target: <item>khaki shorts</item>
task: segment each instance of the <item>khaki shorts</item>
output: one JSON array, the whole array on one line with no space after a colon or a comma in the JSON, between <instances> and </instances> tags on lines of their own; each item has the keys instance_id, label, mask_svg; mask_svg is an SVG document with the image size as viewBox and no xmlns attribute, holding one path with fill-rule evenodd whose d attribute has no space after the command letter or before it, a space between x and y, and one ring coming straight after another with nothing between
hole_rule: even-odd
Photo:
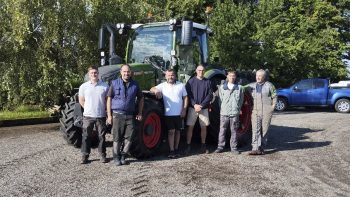
<instances>
[{"instance_id":1,"label":"khaki shorts","mask_svg":"<svg viewBox=\"0 0 350 197\"><path fill-rule=\"evenodd\" d=\"M208 126L210 124L209 117L208 109L202 109L199 113L195 112L194 108L190 107L189 107L187 116L187 120L186 124L189 126L194 126L196 122L197 118L199 118L199 122L201 127L206 126Z\"/></svg>"}]
</instances>

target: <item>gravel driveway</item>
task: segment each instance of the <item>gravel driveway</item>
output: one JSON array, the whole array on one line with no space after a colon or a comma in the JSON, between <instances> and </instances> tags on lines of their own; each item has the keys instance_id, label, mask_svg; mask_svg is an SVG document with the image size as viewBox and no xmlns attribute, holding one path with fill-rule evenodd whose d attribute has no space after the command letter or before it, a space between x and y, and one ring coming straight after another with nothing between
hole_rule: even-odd
<instances>
[{"instance_id":1,"label":"gravel driveway","mask_svg":"<svg viewBox=\"0 0 350 197\"><path fill-rule=\"evenodd\" d=\"M130 159L130 165L117 167L110 163L104 164L100 163L96 148L92 152L90 158L92 162L87 165L80 165L80 154L79 150L67 145L58 131L58 124L51 124L0 128L0 196L328 196L350 196L350 129L349 125L350 115L324 111L313 112L302 110L274 114L269 140L268 154L261 156L248 156L249 146L243 147L241 155L233 155L229 152L218 154L196 154L171 160L163 156L154 157L148 160L140 160ZM111 157L111 147L106 152ZM109 134L106 139L112 140ZM214 144L211 149L216 149Z\"/></svg>"}]
</instances>

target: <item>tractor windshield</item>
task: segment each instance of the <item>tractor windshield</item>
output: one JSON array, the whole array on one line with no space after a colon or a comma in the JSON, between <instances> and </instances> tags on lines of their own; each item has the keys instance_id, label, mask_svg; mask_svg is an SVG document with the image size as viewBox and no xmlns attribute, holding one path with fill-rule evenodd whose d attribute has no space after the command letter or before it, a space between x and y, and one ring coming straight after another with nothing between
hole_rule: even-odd
<instances>
[{"instance_id":1,"label":"tractor windshield","mask_svg":"<svg viewBox=\"0 0 350 197\"><path fill-rule=\"evenodd\" d=\"M134 34L131 45L130 44L131 49L129 52L130 61L133 63L144 63L145 59L151 57L157 59L158 62L163 62L164 65L160 65L165 67L170 63L171 55L170 57L172 42L172 32L170 31L168 26L155 26L151 27L143 27L137 30Z\"/></svg>"}]
</instances>

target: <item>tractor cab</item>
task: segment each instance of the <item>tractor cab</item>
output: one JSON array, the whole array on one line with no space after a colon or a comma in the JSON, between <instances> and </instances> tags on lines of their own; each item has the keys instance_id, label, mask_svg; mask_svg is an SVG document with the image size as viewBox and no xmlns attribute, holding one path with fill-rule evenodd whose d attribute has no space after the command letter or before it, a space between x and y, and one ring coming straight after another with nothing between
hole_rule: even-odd
<instances>
[{"instance_id":1,"label":"tractor cab","mask_svg":"<svg viewBox=\"0 0 350 197\"><path fill-rule=\"evenodd\" d=\"M152 63L154 66L162 71L172 68L178 72L178 79L181 81L186 82L193 73L197 64L207 65L208 61L208 43L207 45L208 34L212 31L203 25L189 21L183 21L180 23L173 19L169 22L155 23L143 25L139 26L135 31L129 42L128 48L127 61L129 63Z\"/></svg>"},{"instance_id":2,"label":"tractor cab","mask_svg":"<svg viewBox=\"0 0 350 197\"><path fill-rule=\"evenodd\" d=\"M179 81L187 82L194 73L196 65L201 64L208 66L208 35L212 32L207 26L189 21L180 21L172 18L169 22L162 22L143 24L135 24L131 25L121 24L105 26L100 30L99 47L101 51L101 65L103 66L107 64L112 65L121 63L121 58L116 57L114 48L115 44L115 36L114 32L123 33L132 31L127 47L125 62L131 65L135 71L137 79L140 70L146 72L151 70L154 75L154 81L151 85L156 85L164 80L164 72L168 69L173 69L177 71ZM105 52L104 35L104 29L109 31L110 35L109 44L109 52ZM219 73L223 76L224 74L221 70ZM148 79L151 77L145 77Z\"/></svg>"}]
</instances>

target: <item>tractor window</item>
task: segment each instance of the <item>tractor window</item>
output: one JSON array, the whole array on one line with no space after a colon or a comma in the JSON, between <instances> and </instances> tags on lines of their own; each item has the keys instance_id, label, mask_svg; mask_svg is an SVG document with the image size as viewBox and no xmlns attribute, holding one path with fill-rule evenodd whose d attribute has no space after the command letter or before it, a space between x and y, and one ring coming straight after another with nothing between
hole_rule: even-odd
<instances>
[{"instance_id":1,"label":"tractor window","mask_svg":"<svg viewBox=\"0 0 350 197\"><path fill-rule=\"evenodd\" d=\"M207 63L208 56L207 41L206 33L203 31L197 29L193 31L192 44L191 46L187 46L179 45L178 54L179 54L180 68L188 73L192 73L195 69L196 65L200 64ZM180 28L177 32L177 43L180 43L181 37L181 30ZM185 66L185 68L182 67Z\"/></svg>"},{"instance_id":2,"label":"tractor window","mask_svg":"<svg viewBox=\"0 0 350 197\"><path fill-rule=\"evenodd\" d=\"M167 26L156 27L149 27L143 28L135 32L131 47L132 47L130 57L131 57L130 61L133 63L143 63L145 59L151 57L156 58L158 62L163 62L161 66L165 68L167 63L171 60L170 56L172 40L172 33Z\"/></svg>"}]
</instances>

